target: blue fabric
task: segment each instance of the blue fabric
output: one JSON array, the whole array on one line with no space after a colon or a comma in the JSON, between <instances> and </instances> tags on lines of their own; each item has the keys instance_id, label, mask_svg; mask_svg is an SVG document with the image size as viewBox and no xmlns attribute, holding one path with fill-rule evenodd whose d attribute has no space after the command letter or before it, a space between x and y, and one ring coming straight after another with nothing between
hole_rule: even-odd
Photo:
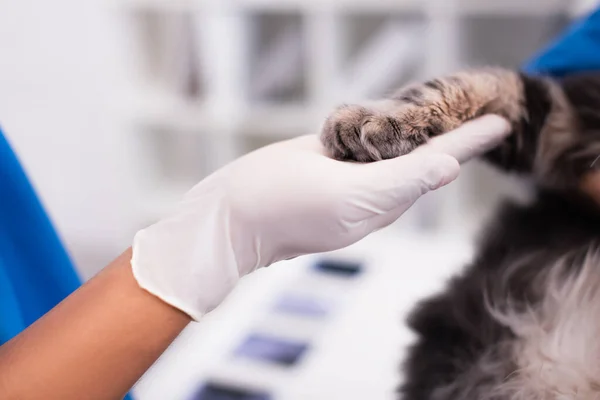
<instances>
[{"instance_id":1,"label":"blue fabric","mask_svg":"<svg viewBox=\"0 0 600 400\"><path fill-rule=\"evenodd\" d=\"M558 38L546 48L541 51L522 68L524 72L531 74L547 75L560 78L570 74L595 71L600 71L600 7L597 10L573 24Z\"/></svg>"},{"instance_id":2,"label":"blue fabric","mask_svg":"<svg viewBox=\"0 0 600 400\"><path fill-rule=\"evenodd\" d=\"M8 142L0 130L0 345L11 339L56 305L63 299L79 287L80 281L67 254L35 193Z\"/></svg>"},{"instance_id":3,"label":"blue fabric","mask_svg":"<svg viewBox=\"0 0 600 400\"><path fill-rule=\"evenodd\" d=\"M32 323L57 304L79 286L80 282L74 271L72 264L34 192L24 172L5 138L0 131L0 313L2 317L0 323L0 343L4 343Z\"/></svg>"}]
</instances>

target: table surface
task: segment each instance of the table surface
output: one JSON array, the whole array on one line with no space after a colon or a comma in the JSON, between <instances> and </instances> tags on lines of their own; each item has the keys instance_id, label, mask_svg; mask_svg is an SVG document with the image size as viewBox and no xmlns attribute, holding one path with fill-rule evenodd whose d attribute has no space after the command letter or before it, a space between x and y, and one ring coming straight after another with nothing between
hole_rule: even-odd
<instances>
[{"instance_id":1,"label":"table surface","mask_svg":"<svg viewBox=\"0 0 600 400\"><path fill-rule=\"evenodd\" d=\"M136 385L134 392L138 400L188 400L206 380L270 391L277 400L333 399L395 399L394 392L401 379L399 366L405 348L413 339L402 320L418 300L443 287L444 281L468 262L472 255L471 241L463 235L417 235L392 231L379 232L342 251L283 262L257 272L243 279L238 287L220 307L199 323L192 324ZM296 366L285 367L232 356L235 349L250 333L261 333L308 342L309 349ZM286 293L300 293L322 299L332 305L332 312L325 318L301 318L272 312L274 301ZM324 277L311 268L318 258L363 260L365 272L353 279Z\"/></svg>"}]
</instances>

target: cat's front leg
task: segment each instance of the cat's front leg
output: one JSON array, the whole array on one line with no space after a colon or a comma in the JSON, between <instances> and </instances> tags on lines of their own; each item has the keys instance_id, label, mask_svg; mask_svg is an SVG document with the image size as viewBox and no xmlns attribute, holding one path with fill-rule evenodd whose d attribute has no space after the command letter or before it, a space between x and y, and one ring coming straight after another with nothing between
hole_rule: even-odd
<instances>
[{"instance_id":1,"label":"cat's front leg","mask_svg":"<svg viewBox=\"0 0 600 400\"><path fill-rule=\"evenodd\" d=\"M420 85L413 85L402 89L388 99L363 105L348 105L340 107L332 113L325 123L322 132L322 141L333 157L364 162L391 158L406 154L432 137L456 128L466 121L482 115L492 113L505 117L510 121L514 131L522 134L527 121L533 121L527 106L527 98L531 83L528 79L515 71L489 68L458 73L448 77L435 79ZM501 149L495 156L498 163L515 163L514 154L522 140L518 138L511 148ZM535 93L536 97L545 96L546 87L540 80L538 89L545 93ZM545 116L549 109L549 102L545 108L536 112ZM527 154L528 163L533 159L533 154ZM536 149L525 149L530 153Z\"/></svg>"}]
</instances>

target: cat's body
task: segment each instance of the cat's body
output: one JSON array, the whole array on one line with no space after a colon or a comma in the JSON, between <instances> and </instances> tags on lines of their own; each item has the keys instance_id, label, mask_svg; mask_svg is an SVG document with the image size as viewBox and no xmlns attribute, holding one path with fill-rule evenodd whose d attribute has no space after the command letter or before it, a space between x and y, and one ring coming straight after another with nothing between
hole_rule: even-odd
<instances>
[{"instance_id":1,"label":"cat's body","mask_svg":"<svg viewBox=\"0 0 600 400\"><path fill-rule=\"evenodd\" d=\"M600 400L600 207L582 188L582 182L595 169L600 153L600 74L575 76L560 82L524 76L508 70L487 69L467 72L404 89L390 99L367 106L343 106L330 117L324 127L322 140L336 158L368 161L403 155L433 136L457 127L466 120L488 113L497 113L510 120L514 134L484 157L503 169L531 175L538 189L536 199L528 205L505 204L488 227L474 260L463 273L453 279L444 292L420 304L408 320L418 337L405 362L401 398L407 400Z\"/></svg>"}]
</instances>

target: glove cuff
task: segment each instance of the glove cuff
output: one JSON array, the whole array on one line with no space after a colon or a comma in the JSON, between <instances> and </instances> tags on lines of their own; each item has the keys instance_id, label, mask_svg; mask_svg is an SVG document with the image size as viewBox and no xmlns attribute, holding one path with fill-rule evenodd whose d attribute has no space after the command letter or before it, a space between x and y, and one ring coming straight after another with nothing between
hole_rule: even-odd
<instances>
[{"instance_id":1,"label":"glove cuff","mask_svg":"<svg viewBox=\"0 0 600 400\"><path fill-rule=\"evenodd\" d=\"M131 262L133 274L140 287L188 315L196 321L219 305L235 286L240 277L236 260L231 244L229 228L229 217L227 209L217 194L213 193L202 199L196 199L192 202L182 202L175 214L137 233L133 240Z\"/></svg>"}]
</instances>

